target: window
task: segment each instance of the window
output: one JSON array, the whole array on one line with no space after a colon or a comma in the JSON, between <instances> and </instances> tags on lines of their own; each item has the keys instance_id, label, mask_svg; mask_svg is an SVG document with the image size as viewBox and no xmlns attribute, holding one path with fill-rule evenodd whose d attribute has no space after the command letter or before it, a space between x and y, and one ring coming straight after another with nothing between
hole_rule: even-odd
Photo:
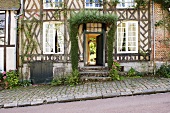
<instances>
[{"instance_id":1,"label":"window","mask_svg":"<svg viewBox=\"0 0 170 113\"><path fill-rule=\"evenodd\" d=\"M117 5L117 8L127 8L131 7L131 8L135 6L135 0L119 0L120 3Z\"/></svg>"},{"instance_id":2,"label":"window","mask_svg":"<svg viewBox=\"0 0 170 113\"><path fill-rule=\"evenodd\" d=\"M100 23L88 23L87 22L86 27L87 32L102 32L102 24Z\"/></svg>"},{"instance_id":3,"label":"window","mask_svg":"<svg viewBox=\"0 0 170 113\"><path fill-rule=\"evenodd\" d=\"M5 35L5 11L0 11L0 37L4 37Z\"/></svg>"},{"instance_id":4,"label":"window","mask_svg":"<svg viewBox=\"0 0 170 113\"><path fill-rule=\"evenodd\" d=\"M62 0L44 0L43 3L44 9L52 9L61 8L63 3Z\"/></svg>"},{"instance_id":5,"label":"window","mask_svg":"<svg viewBox=\"0 0 170 113\"><path fill-rule=\"evenodd\" d=\"M102 8L103 0L86 0L85 3L85 7L88 8Z\"/></svg>"},{"instance_id":6,"label":"window","mask_svg":"<svg viewBox=\"0 0 170 113\"><path fill-rule=\"evenodd\" d=\"M63 36L64 32L64 27L62 23L45 22L44 22L43 25L43 53L46 54L64 54L64 34Z\"/></svg>"},{"instance_id":7,"label":"window","mask_svg":"<svg viewBox=\"0 0 170 113\"><path fill-rule=\"evenodd\" d=\"M120 53L137 53L138 51L138 23L136 22L121 22L123 23L119 23L117 27L117 52Z\"/></svg>"}]
</instances>

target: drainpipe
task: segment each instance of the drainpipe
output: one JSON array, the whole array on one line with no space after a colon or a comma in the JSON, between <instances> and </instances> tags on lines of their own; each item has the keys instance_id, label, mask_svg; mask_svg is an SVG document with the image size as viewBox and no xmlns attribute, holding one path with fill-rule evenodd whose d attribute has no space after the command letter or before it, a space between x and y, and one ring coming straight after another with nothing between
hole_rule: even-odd
<instances>
[{"instance_id":1,"label":"drainpipe","mask_svg":"<svg viewBox=\"0 0 170 113\"><path fill-rule=\"evenodd\" d=\"M18 29L16 29L15 42L15 46L14 55L15 53L14 62L14 68L17 69L17 64L16 66L17 62L17 45L18 41L17 43L18 39L17 33ZM19 15L20 17L23 13L23 0L20 0L20 6L21 4L19 14L16 14L14 17L16 21L16 28L18 28L18 23Z\"/></svg>"},{"instance_id":2,"label":"drainpipe","mask_svg":"<svg viewBox=\"0 0 170 113\"><path fill-rule=\"evenodd\" d=\"M155 44L156 40L155 42L156 38L155 33L155 18L154 11L155 13L154 5L154 1L152 1L152 21L153 35L153 46L154 44L153 51L153 65L154 67L155 65L155 61L156 47L156 42ZM155 70L156 72L155 68L155 66L153 69L154 74L155 76Z\"/></svg>"}]
</instances>

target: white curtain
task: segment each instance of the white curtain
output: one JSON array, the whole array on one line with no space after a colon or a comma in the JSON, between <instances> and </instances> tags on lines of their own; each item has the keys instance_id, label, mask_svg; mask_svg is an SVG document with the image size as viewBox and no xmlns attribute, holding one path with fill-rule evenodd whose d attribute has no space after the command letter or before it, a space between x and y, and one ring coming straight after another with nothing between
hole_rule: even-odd
<instances>
[{"instance_id":1,"label":"white curtain","mask_svg":"<svg viewBox=\"0 0 170 113\"><path fill-rule=\"evenodd\" d=\"M45 51L48 52L54 52L54 48L53 50L54 47L53 42L54 42L53 39L55 38L53 38L55 35L53 29L54 31L54 25L52 24L46 24L45 29L46 29L45 32L45 36L46 34L45 39L45 49L46 47Z\"/></svg>"},{"instance_id":2,"label":"white curtain","mask_svg":"<svg viewBox=\"0 0 170 113\"><path fill-rule=\"evenodd\" d=\"M122 45L123 47L123 41L125 34L125 23L120 23L118 26L118 41L117 39L118 43L118 52L121 52L123 48Z\"/></svg>"},{"instance_id":3,"label":"white curtain","mask_svg":"<svg viewBox=\"0 0 170 113\"><path fill-rule=\"evenodd\" d=\"M128 23L128 51L136 51L136 27L135 23Z\"/></svg>"}]
</instances>

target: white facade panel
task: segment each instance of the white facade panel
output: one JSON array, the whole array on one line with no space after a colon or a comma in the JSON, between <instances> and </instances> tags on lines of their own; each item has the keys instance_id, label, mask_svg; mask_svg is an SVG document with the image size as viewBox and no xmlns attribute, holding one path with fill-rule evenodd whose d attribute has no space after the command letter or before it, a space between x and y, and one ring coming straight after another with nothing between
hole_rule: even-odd
<instances>
[{"instance_id":1,"label":"white facade panel","mask_svg":"<svg viewBox=\"0 0 170 113\"><path fill-rule=\"evenodd\" d=\"M4 48L0 48L0 72L3 72L4 70Z\"/></svg>"},{"instance_id":2,"label":"white facade panel","mask_svg":"<svg viewBox=\"0 0 170 113\"><path fill-rule=\"evenodd\" d=\"M7 48L7 51L6 62L7 65L6 68L7 72L9 70L15 70L16 69L15 64L15 50L12 46L12 48Z\"/></svg>"}]
</instances>

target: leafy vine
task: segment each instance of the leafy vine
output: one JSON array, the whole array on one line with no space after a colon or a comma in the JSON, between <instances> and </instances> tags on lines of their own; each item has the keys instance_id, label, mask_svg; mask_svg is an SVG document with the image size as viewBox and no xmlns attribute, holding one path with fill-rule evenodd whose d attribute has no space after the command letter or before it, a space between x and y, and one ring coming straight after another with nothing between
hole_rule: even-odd
<instances>
[{"instance_id":1,"label":"leafy vine","mask_svg":"<svg viewBox=\"0 0 170 113\"><path fill-rule=\"evenodd\" d=\"M108 67L111 68L113 61L113 43L115 36L117 16L112 14L102 14L99 12L95 10L93 11L85 10L78 13L72 13L71 17L69 21L70 25L70 31L71 47L71 57L72 69L74 70L78 69L78 35L78 31L79 25L87 23L104 23L111 26L109 33L108 31L108 36L107 38L109 43L108 50Z\"/></svg>"}]
</instances>

